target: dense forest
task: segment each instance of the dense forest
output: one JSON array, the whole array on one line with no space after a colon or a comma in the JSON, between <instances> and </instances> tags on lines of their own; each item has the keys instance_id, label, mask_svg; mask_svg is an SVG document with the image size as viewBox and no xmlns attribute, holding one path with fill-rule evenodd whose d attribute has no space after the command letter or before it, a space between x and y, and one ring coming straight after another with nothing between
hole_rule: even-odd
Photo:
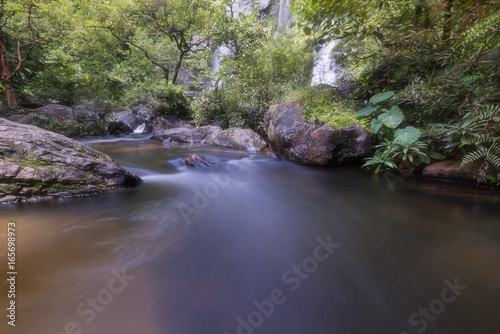
<instances>
[{"instance_id":1,"label":"dense forest","mask_svg":"<svg viewBox=\"0 0 500 334\"><path fill-rule=\"evenodd\" d=\"M119 108L134 105L147 105L158 115L171 114L194 120L197 125L217 122L225 127L249 127L260 133L265 112L274 104L298 100L307 105L304 116L335 126L363 125L377 136L376 151L364 164L377 172L382 169L417 171L434 161L449 158L460 158L463 164L480 163L480 180L493 185L500 185L500 2L496 0L410 0L390 1L368 0L296 0L291 3L292 19L283 24L277 20L279 1L270 1L265 7L260 1L215 0L0 0L0 52L2 113L28 113L18 104L19 94L32 94L44 103L55 102L104 117ZM334 87L323 85L311 87L311 73L318 45L338 40L332 54L337 65L340 78ZM40 116L34 119L35 125L56 130L63 125ZM86 134L104 133L105 122L97 122L87 128Z\"/></svg>"}]
</instances>

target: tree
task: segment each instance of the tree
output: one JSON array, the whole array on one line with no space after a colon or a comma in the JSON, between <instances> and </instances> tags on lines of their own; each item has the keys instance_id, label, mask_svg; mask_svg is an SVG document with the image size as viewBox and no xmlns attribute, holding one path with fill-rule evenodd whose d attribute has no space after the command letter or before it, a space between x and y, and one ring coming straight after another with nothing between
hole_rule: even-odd
<instances>
[{"instance_id":1,"label":"tree","mask_svg":"<svg viewBox=\"0 0 500 334\"><path fill-rule=\"evenodd\" d=\"M213 2L206 0L157 0L147 1L113 0L105 3L98 1L84 1L83 6L88 14L88 27L93 28L97 27L110 34L123 45L137 50L153 64L161 69L164 79L176 83L182 66L185 60L195 53L206 50L209 46L210 35L205 33L210 32L211 21L208 14ZM157 52L160 47L162 52Z\"/></svg>"},{"instance_id":2,"label":"tree","mask_svg":"<svg viewBox=\"0 0 500 334\"><path fill-rule=\"evenodd\" d=\"M4 89L6 103L9 108L18 109L18 106L13 85L13 79L20 71L36 46L50 37L60 34L64 30L50 19L49 12L55 12L53 9L57 7L54 2L46 1L22 0L16 0L12 1L0 0L0 59L1 75L0 79Z\"/></svg>"}]
</instances>

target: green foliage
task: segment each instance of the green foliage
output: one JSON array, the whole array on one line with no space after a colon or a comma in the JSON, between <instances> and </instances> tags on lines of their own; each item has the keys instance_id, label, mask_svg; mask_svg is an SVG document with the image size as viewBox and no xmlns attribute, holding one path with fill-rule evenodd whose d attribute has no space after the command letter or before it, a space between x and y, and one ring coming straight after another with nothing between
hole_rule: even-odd
<instances>
[{"instance_id":1,"label":"green foliage","mask_svg":"<svg viewBox=\"0 0 500 334\"><path fill-rule=\"evenodd\" d=\"M274 33L274 26L267 25L265 21L259 21L258 12L242 13L237 14L229 7L214 14L214 19L220 26L215 32L214 47L219 45L226 46L229 51L220 61L220 66L216 72L208 76L208 80L213 88L211 92L204 93L194 101L196 113L196 119L201 123L219 120L224 122L231 126L249 127L259 131L261 130L265 113L272 104L281 102L284 96L289 92L309 82L313 60L312 53L308 48L303 35L294 31L284 34L278 35Z\"/></svg>"},{"instance_id":2,"label":"green foliage","mask_svg":"<svg viewBox=\"0 0 500 334\"><path fill-rule=\"evenodd\" d=\"M499 129L500 119L500 105L487 105L474 112L467 112L461 119L445 124L440 123L429 125L429 135L435 140L441 142L445 151L449 155L457 155L462 156L462 160L461 167L467 164L478 162L482 162L483 164L480 171L479 180L484 182L493 180L495 175L500 171L500 133Z\"/></svg>"},{"instance_id":3,"label":"green foliage","mask_svg":"<svg viewBox=\"0 0 500 334\"><path fill-rule=\"evenodd\" d=\"M376 150L373 156L365 159L364 167L374 167L377 174L382 167L393 169L400 168L412 170L423 164L429 164L432 158L439 160L444 158L444 156L435 152L431 152L429 142L423 139L422 131L412 126L407 126L404 128L398 127L404 122L405 118L404 114L398 106L394 105L389 109L380 107L377 103L389 105L391 97L395 96L393 91L375 94L370 100L371 105L358 112L357 117L372 118L371 128L374 133L379 135L381 143L375 146Z\"/></svg>"},{"instance_id":4,"label":"green foliage","mask_svg":"<svg viewBox=\"0 0 500 334\"><path fill-rule=\"evenodd\" d=\"M189 102L184 94L185 87L179 85L175 85L165 80L153 80L138 84L131 90L130 90L126 101L131 104L142 104L149 103L155 115L159 116L164 115L173 115L181 118L186 119L191 117L191 110Z\"/></svg>"}]
</instances>

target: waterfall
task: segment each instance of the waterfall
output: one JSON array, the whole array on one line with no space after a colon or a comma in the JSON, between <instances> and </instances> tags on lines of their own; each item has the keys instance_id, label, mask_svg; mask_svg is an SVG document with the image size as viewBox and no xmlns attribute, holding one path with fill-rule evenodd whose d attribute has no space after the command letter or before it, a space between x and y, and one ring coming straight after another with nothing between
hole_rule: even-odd
<instances>
[{"instance_id":1,"label":"waterfall","mask_svg":"<svg viewBox=\"0 0 500 334\"><path fill-rule=\"evenodd\" d=\"M278 26L283 26L289 23L291 19L289 0L280 0L279 3L278 14L277 18L278 24Z\"/></svg>"},{"instance_id":2,"label":"waterfall","mask_svg":"<svg viewBox=\"0 0 500 334\"><path fill-rule=\"evenodd\" d=\"M224 46L220 46L214 51L213 56L213 61L211 70L213 74L214 73L219 69L221 62L226 55L230 54L230 51L228 47Z\"/></svg>"},{"instance_id":3,"label":"waterfall","mask_svg":"<svg viewBox=\"0 0 500 334\"><path fill-rule=\"evenodd\" d=\"M331 41L325 45L321 45L321 49L317 53L315 52L317 58L316 59L313 66L312 76L312 80L311 85L314 86L323 84L330 85L330 86L336 83L339 74L337 72L338 69L332 56L332 51L338 41Z\"/></svg>"}]
</instances>

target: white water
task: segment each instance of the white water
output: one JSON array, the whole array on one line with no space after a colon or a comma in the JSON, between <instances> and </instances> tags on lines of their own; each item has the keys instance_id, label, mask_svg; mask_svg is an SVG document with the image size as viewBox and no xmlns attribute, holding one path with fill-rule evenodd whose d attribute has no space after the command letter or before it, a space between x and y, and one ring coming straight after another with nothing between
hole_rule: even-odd
<instances>
[{"instance_id":1,"label":"white water","mask_svg":"<svg viewBox=\"0 0 500 334\"><path fill-rule=\"evenodd\" d=\"M338 71L338 67L335 63L334 59L332 56L332 50L338 42L334 40L322 46L318 53L315 52L317 58L314 63L312 74L312 80L311 85L314 86L323 84L330 85L334 85L338 79L339 75Z\"/></svg>"},{"instance_id":2,"label":"white water","mask_svg":"<svg viewBox=\"0 0 500 334\"><path fill-rule=\"evenodd\" d=\"M134 131L134 133L137 133L142 134L144 132L146 125L144 122L143 124L139 125Z\"/></svg>"},{"instance_id":3,"label":"white water","mask_svg":"<svg viewBox=\"0 0 500 334\"><path fill-rule=\"evenodd\" d=\"M291 17L289 0L280 0L279 2L278 19L277 17L279 27L286 25L291 21Z\"/></svg>"}]
</instances>

